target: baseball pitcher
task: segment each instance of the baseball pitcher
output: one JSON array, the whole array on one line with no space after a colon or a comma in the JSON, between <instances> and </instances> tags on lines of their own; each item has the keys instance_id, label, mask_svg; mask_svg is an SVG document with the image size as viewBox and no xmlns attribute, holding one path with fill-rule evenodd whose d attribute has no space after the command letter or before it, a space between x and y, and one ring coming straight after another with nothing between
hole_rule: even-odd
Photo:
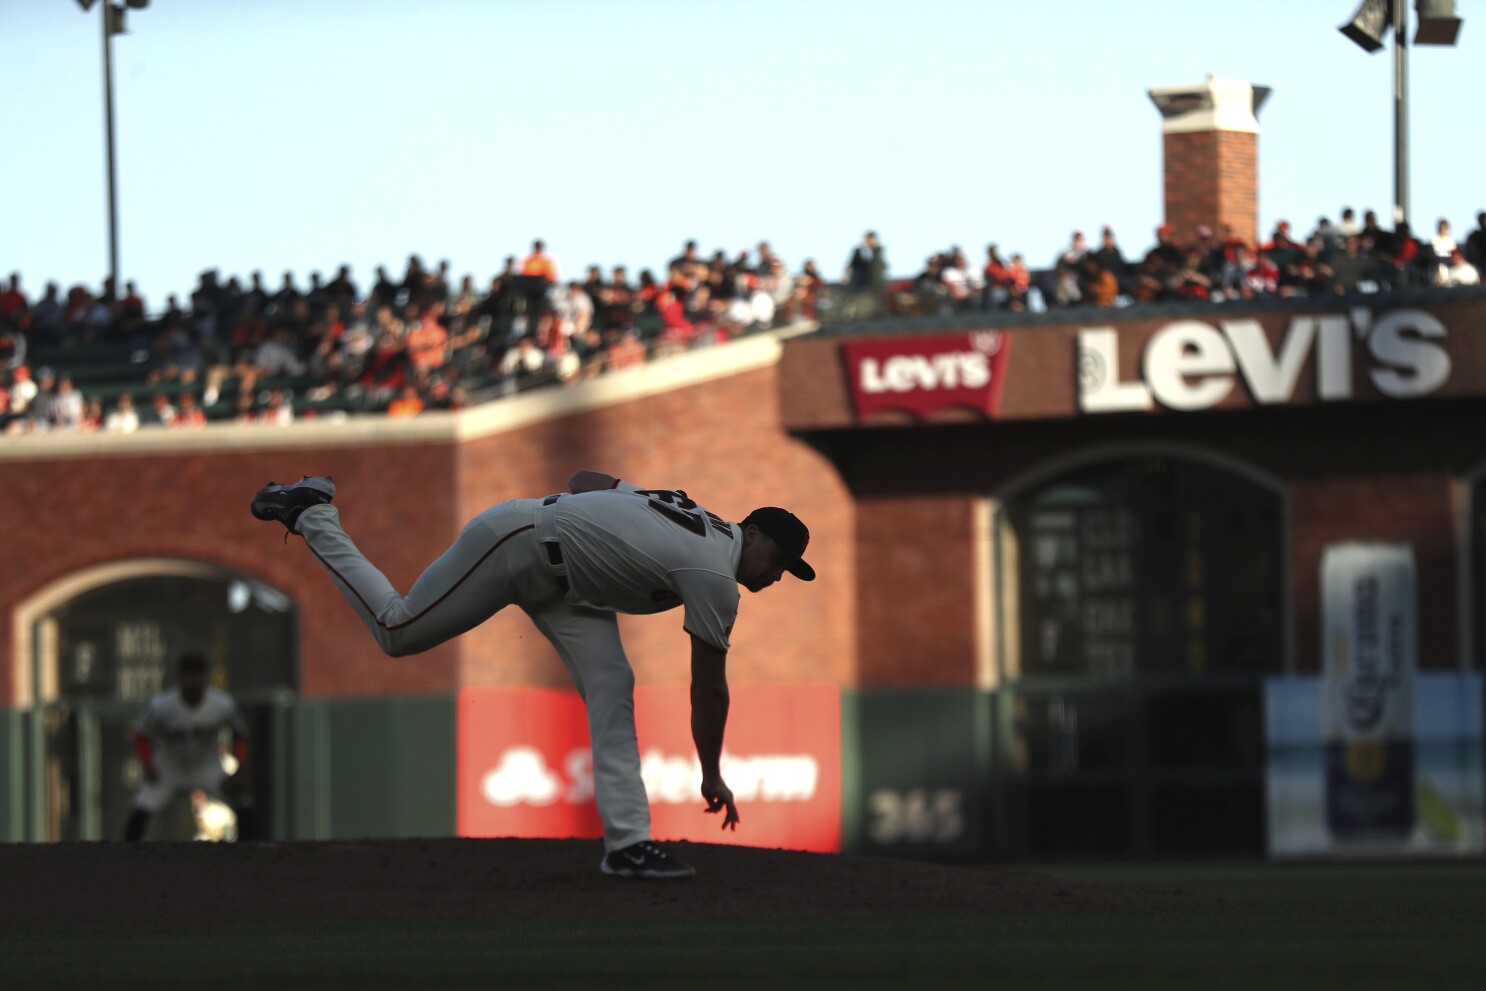
<instances>
[{"instance_id":1,"label":"baseball pitcher","mask_svg":"<svg viewBox=\"0 0 1486 991\"><path fill-rule=\"evenodd\" d=\"M469 630L510 604L519 605L556 649L584 701L589 723L597 806L604 829L603 874L639 878L690 877L694 870L651 841L649 806L642 778L633 707L634 676L618 635L617 613L648 614L681 607L691 643L692 732L702 770L701 793L709 813L724 812L723 829L737 829L739 811L719 768L729 701L725 662L740 599L739 584L756 593L780 580L785 571L808 582L816 573L802 558L810 536L800 519L776 506L757 509L739 525L709 512L680 490L642 489L602 472L578 471L569 482L571 493L503 502L476 516L403 597L357 549L340 525L331 478L307 476L290 485L270 484L257 493L250 508L258 519L279 522L304 539L383 650L392 657L422 652Z\"/></svg>"}]
</instances>

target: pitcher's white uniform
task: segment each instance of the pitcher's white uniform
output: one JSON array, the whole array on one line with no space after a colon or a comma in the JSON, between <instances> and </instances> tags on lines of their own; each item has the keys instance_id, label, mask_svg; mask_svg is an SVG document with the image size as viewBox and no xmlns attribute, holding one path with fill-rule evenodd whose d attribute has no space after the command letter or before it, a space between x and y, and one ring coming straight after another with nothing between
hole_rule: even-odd
<instances>
[{"instance_id":1,"label":"pitcher's white uniform","mask_svg":"<svg viewBox=\"0 0 1486 991\"><path fill-rule=\"evenodd\" d=\"M158 772L158 781L144 781L135 799L135 806L151 813L160 812L178 792L200 789L218 801L226 801L221 785L227 776L222 759L221 739L224 728L240 739L247 736L247 725L229 693L208 687L199 705L192 707L186 704L177 690L163 692L151 698L136 721L135 732L148 739L153 762Z\"/></svg>"},{"instance_id":2,"label":"pitcher's white uniform","mask_svg":"<svg viewBox=\"0 0 1486 991\"><path fill-rule=\"evenodd\" d=\"M726 651L740 601L736 575L743 544L741 528L708 512L677 490L642 490L620 481L615 489L504 502L471 519L449 550L428 567L404 598L361 553L340 526L338 510L330 504L311 506L300 514L296 528L386 653L396 656L420 652L473 628L507 605L519 605L558 651L585 703L589 722L597 805L604 825L606 850L619 850L650 838L649 808L641 775L633 712L634 676L620 641L615 613L649 614L684 606L684 629L719 650Z\"/></svg>"}]
</instances>

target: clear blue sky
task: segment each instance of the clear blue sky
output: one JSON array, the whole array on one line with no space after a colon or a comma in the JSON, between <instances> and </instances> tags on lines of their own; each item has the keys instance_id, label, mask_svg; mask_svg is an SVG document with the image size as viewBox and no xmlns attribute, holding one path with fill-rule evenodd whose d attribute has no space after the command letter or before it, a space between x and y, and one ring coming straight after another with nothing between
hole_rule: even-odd
<instances>
[{"instance_id":1,"label":"clear blue sky","mask_svg":"<svg viewBox=\"0 0 1486 991\"><path fill-rule=\"evenodd\" d=\"M1166 0L896 0L154 0L114 42L122 276L136 280L152 307L189 288L204 267L241 275L262 268L269 283L349 263L364 288L378 263L398 273L412 251L483 281L540 235L569 275L592 263L661 267L687 237L733 252L767 238L793 268L810 256L835 275L865 227L880 231L894 273L913 274L929 252L960 243L977 259L989 240L1045 266L1075 230L1113 223L1127 254L1145 251L1161 215L1160 119L1145 92L1152 87L1200 83L1210 73L1274 88L1260 119L1260 224L1287 218L1301 231L1347 204L1389 215L1393 185L1390 51L1368 56L1336 31L1354 12L1355 0L1249 0L1243 4ZM107 268L100 13L68 0L0 0L0 275L18 269L32 293L48 280L98 284ZM1411 50L1412 219L1420 230L1445 215L1462 235L1485 204L1486 3L1458 0L1464 22L1459 47Z\"/></svg>"}]
</instances>

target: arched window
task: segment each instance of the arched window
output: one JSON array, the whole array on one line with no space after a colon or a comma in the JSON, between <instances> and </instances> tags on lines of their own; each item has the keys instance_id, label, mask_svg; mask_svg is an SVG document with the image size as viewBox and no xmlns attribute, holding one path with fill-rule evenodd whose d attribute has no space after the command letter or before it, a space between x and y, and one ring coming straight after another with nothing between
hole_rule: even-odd
<instances>
[{"instance_id":1,"label":"arched window","mask_svg":"<svg viewBox=\"0 0 1486 991\"><path fill-rule=\"evenodd\" d=\"M1262 678L1285 671L1285 516L1281 494L1244 473L1190 457L1140 454L1076 466L1025 488L1004 503L995 523L998 653L1003 845L1011 855L1139 855L1263 852Z\"/></svg>"},{"instance_id":2,"label":"arched window","mask_svg":"<svg viewBox=\"0 0 1486 991\"><path fill-rule=\"evenodd\" d=\"M119 839L142 774L131 745L132 726L143 704L154 694L174 687L176 659L187 650L201 650L209 657L211 684L233 694L250 725L256 803L266 827L274 821L274 795L283 793L283 783L272 781L273 752L282 745L282 713L297 687L296 610L290 597L248 576L196 562L156 559L113 564L63 582L21 612L28 618L33 709L37 722L31 774L29 836L42 840ZM154 836L187 839L192 835L189 799L182 799L153 829Z\"/></svg>"}]
</instances>

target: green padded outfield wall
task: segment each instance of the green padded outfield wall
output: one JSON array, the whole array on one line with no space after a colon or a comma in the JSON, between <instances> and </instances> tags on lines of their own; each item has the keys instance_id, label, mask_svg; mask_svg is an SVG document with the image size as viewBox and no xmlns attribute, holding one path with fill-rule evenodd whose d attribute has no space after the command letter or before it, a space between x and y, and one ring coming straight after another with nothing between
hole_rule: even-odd
<instances>
[{"instance_id":1,"label":"green padded outfield wall","mask_svg":"<svg viewBox=\"0 0 1486 991\"><path fill-rule=\"evenodd\" d=\"M993 695L971 690L898 690L842 692L843 846L849 852L933 859L979 858L992 851Z\"/></svg>"},{"instance_id":2,"label":"green padded outfield wall","mask_svg":"<svg viewBox=\"0 0 1486 991\"><path fill-rule=\"evenodd\" d=\"M456 708L454 695L333 700L300 699L290 715L291 757L288 769L292 799L288 839L342 839L455 835Z\"/></svg>"},{"instance_id":3,"label":"green padded outfield wall","mask_svg":"<svg viewBox=\"0 0 1486 991\"><path fill-rule=\"evenodd\" d=\"M25 714L17 710L0 708L0 842L20 842L26 840L25 819L26 804L24 790L26 786L24 734L26 725Z\"/></svg>"}]
</instances>

